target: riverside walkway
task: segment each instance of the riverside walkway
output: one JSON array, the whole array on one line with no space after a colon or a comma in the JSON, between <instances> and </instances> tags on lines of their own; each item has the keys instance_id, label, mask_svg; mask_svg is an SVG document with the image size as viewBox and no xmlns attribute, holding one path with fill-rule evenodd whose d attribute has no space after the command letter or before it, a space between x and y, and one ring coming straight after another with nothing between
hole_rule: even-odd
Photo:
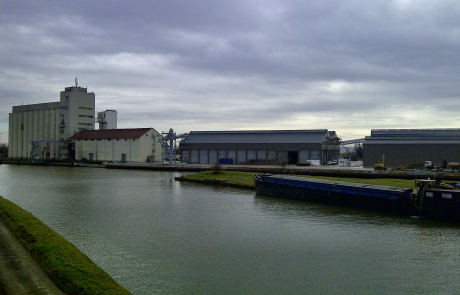
<instances>
[{"instance_id":1,"label":"riverside walkway","mask_svg":"<svg viewBox=\"0 0 460 295\"><path fill-rule=\"evenodd\" d=\"M16 238L0 217L0 295L21 294L54 295L63 294L47 276L30 254Z\"/></svg>"}]
</instances>

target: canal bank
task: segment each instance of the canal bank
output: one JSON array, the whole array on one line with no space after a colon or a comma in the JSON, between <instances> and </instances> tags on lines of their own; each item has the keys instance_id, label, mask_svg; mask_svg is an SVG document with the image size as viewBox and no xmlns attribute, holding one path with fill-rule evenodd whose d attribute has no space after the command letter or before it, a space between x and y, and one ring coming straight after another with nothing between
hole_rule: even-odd
<instances>
[{"instance_id":1,"label":"canal bank","mask_svg":"<svg viewBox=\"0 0 460 295\"><path fill-rule=\"evenodd\" d=\"M69 242L31 214L10 201L0 197L0 294L76 294L86 295L93 294L131 294L122 287L105 272Z\"/></svg>"},{"instance_id":2,"label":"canal bank","mask_svg":"<svg viewBox=\"0 0 460 295\"><path fill-rule=\"evenodd\" d=\"M17 239L0 217L0 294L18 294L59 295L63 294L49 278L40 267L31 255Z\"/></svg>"}]
</instances>

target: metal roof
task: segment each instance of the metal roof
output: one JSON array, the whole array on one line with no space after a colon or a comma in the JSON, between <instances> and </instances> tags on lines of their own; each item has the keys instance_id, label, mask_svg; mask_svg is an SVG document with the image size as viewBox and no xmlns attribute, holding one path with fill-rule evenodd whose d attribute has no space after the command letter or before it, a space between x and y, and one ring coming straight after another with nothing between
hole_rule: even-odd
<instances>
[{"instance_id":1,"label":"metal roof","mask_svg":"<svg viewBox=\"0 0 460 295\"><path fill-rule=\"evenodd\" d=\"M403 143L412 144L416 143L420 144L425 143L435 143L458 144L460 140L460 129L373 129L370 136L365 136L365 144L378 144Z\"/></svg>"},{"instance_id":2,"label":"metal roof","mask_svg":"<svg viewBox=\"0 0 460 295\"><path fill-rule=\"evenodd\" d=\"M189 134L181 143L185 144L206 143L223 143L227 144L250 143L316 143L321 144L326 138L328 136L332 139L336 138L335 132L331 131L329 132L325 129L320 130L265 130L243 131L191 131Z\"/></svg>"},{"instance_id":3,"label":"metal roof","mask_svg":"<svg viewBox=\"0 0 460 295\"><path fill-rule=\"evenodd\" d=\"M116 129L94 130L84 130L77 133L69 138L68 140L85 139L110 139L139 138L154 128L136 128L134 129Z\"/></svg>"}]
</instances>

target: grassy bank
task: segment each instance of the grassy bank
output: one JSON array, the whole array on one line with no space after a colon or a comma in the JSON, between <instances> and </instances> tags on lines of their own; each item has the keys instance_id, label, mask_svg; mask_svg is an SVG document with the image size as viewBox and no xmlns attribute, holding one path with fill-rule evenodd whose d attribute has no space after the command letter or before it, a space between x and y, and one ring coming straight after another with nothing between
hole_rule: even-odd
<instances>
[{"instance_id":1,"label":"grassy bank","mask_svg":"<svg viewBox=\"0 0 460 295\"><path fill-rule=\"evenodd\" d=\"M253 177L254 173L248 172L221 171L220 173L214 173L210 171L205 171L203 172L199 172L178 178L178 180L194 181L199 182L211 183L234 186L243 187L254 188L254 182Z\"/></svg>"},{"instance_id":2,"label":"grassy bank","mask_svg":"<svg viewBox=\"0 0 460 295\"><path fill-rule=\"evenodd\" d=\"M62 291L68 294L83 294L87 295L96 294L131 294L127 290L122 287L105 272L69 242L31 214L4 198L0 197L0 216L11 230L21 242L51 279Z\"/></svg>"},{"instance_id":3,"label":"grassy bank","mask_svg":"<svg viewBox=\"0 0 460 295\"><path fill-rule=\"evenodd\" d=\"M183 179L192 181L205 182L227 185L232 185L244 187L254 187L253 173L249 172L237 172L223 171L216 174L210 171L206 171L184 176ZM316 176L300 176L303 177L307 177L320 179L335 180L345 181L359 183L364 183L378 185L384 185L405 188L411 188L414 184L413 180L379 178L373 179L347 178L334 177Z\"/></svg>"}]
</instances>

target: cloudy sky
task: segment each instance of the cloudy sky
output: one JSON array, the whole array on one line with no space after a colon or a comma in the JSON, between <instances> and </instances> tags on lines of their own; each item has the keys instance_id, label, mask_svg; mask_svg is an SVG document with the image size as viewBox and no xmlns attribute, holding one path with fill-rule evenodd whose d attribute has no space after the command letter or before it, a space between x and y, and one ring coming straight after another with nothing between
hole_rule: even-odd
<instances>
[{"instance_id":1,"label":"cloudy sky","mask_svg":"<svg viewBox=\"0 0 460 295\"><path fill-rule=\"evenodd\" d=\"M0 142L8 142L8 114L14 105L59 101L59 91L73 85L77 70L80 84L96 94L96 110L117 109L119 128L152 127L161 132L173 127L178 134L196 130L323 129L334 130L344 139L353 139L370 135L370 129L393 128L460 128L460 2L452 0L433 1L389 0L358 1L334 0L312 1L285 0L243 1L185 0L125 1L1 0L0 5Z\"/></svg>"}]
</instances>

